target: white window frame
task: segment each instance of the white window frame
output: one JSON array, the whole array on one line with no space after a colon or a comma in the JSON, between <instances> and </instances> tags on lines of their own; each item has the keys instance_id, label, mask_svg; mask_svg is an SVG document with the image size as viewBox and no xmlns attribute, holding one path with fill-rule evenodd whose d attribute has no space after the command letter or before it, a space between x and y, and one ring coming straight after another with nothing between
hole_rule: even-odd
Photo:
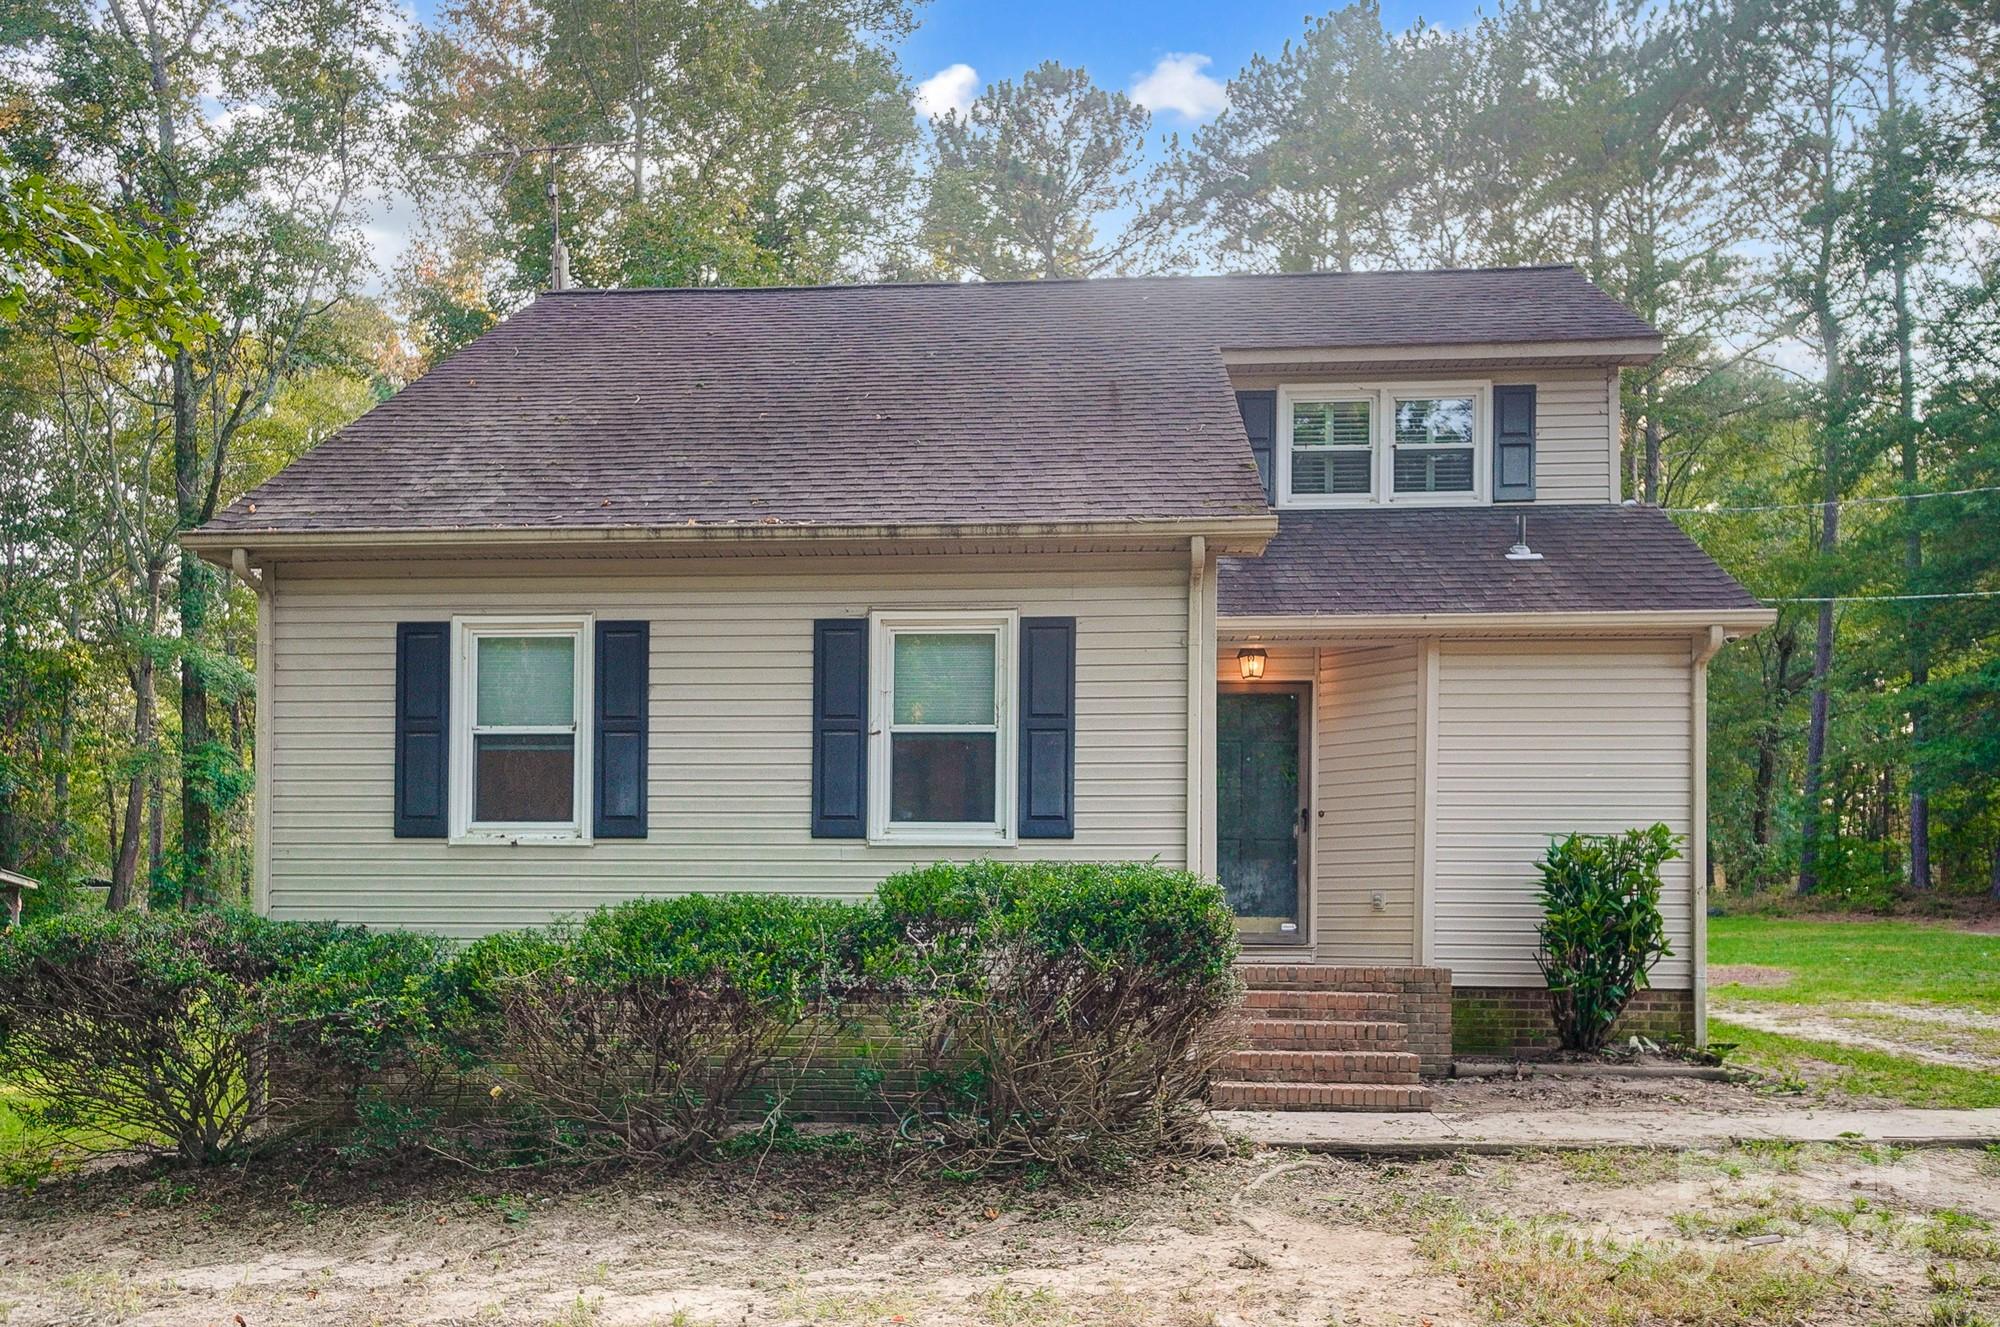
<instances>
[{"instance_id":1,"label":"white window frame","mask_svg":"<svg viewBox=\"0 0 2000 1327\"><path fill-rule=\"evenodd\" d=\"M592 840L593 739L591 718L594 714L594 615L456 616L452 618L452 667L449 844L500 843L531 845L588 845ZM568 824L535 822L478 822L473 819L477 680L477 643L482 637L565 636L574 639L572 724L507 730L518 732L574 733L572 817Z\"/></svg>"},{"instance_id":2,"label":"white window frame","mask_svg":"<svg viewBox=\"0 0 2000 1327\"><path fill-rule=\"evenodd\" d=\"M1418 381L1303 384L1278 388L1277 493L1279 508L1335 508L1380 506L1444 506L1491 504L1492 380ZM1396 493L1394 489L1394 406L1398 399L1449 397L1469 397L1473 402L1473 490L1465 493ZM1293 495L1291 491L1293 404L1358 399L1372 401L1371 485L1369 494Z\"/></svg>"},{"instance_id":3,"label":"white window frame","mask_svg":"<svg viewBox=\"0 0 2000 1327\"><path fill-rule=\"evenodd\" d=\"M1018 611L881 611L870 615L870 693L868 795L868 842L877 845L920 845L936 847L978 847L1013 846L1017 841L1014 699L1018 688ZM900 732L945 731L987 731L983 725L894 725L894 644L897 634L955 633L991 635L995 642L995 819L991 822L891 822L892 734Z\"/></svg>"}]
</instances>

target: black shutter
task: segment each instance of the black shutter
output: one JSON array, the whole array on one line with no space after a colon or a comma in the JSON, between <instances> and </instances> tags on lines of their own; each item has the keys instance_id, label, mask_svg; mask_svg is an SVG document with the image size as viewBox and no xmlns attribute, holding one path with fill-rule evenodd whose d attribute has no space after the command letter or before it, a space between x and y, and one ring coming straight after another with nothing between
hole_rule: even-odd
<instances>
[{"instance_id":1,"label":"black shutter","mask_svg":"<svg viewBox=\"0 0 2000 1327\"><path fill-rule=\"evenodd\" d=\"M645 838L647 833L647 759L649 688L649 623L645 621L603 621L596 624L594 662L595 723L594 728L594 838Z\"/></svg>"},{"instance_id":2,"label":"black shutter","mask_svg":"<svg viewBox=\"0 0 2000 1327\"><path fill-rule=\"evenodd\" d=\"M1536 389L1534 385L1496 386L1493 390L1494 415L1493 497L1495 501L1526 501L1535 498L1535 435Z\"/></svg>"},{"instance_id":3,"label":"black shutter","mask_svg":"<svg viewBox=\"0 0 2000 1327\"><path fill-rule=\"evenodd\" d=\"M1020 623L1020 666L1019 835L1023 838L1074 838L1075 712L1075 618L1023 618Z\"/></svg>"},{"instance_id":4,"label":"black shutter","mask_svg":"<svg viewBox=\"0 0 2000 1327\"><path fill-rule=\"evenodd\" d=\"M1236 399L1257 466L1267 502L1275 503L1274 488L1275 484L1276 390L1236 392Z\"/></svg>"},{"instance_id":5,"label":"black shutter","mask_svg":"<svg viewBox=\"0 0 2000 1327\"><path fill-rule=\"evenodd\" d=\"M395 700L394 836L414 838L445 838L448 833L448 753L451 631L449 622L398 623Z\"/></svg>"},{"instance_id":6,"label":"black shutter","mask_svg":"<svg viewBox=\"0 0 2000 1327\"><path fill-rule=\"evenodd\" d=\"M868 620L864 619L822 619L814 625L812 836L831 838L865 838L867 831Z\"/></svg>"}]
</instances>

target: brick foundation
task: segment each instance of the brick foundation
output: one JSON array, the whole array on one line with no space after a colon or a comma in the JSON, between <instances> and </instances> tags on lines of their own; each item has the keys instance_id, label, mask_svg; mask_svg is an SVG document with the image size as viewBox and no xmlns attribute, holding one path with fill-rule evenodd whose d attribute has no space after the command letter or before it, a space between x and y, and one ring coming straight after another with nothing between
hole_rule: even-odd
<instances>
[{"instance_id":1,"label":"brick foundation","mask_svg":"<svg viewBox=\"0 0 2000 1327\"><path fill-rule=\"evenodd\" d=\"M1528 1058L1550 1055L1556 1048L1548 994L1540 987L1457 987L1450 990L1452 1013L1450 1028L1451 1050L1458 1055L1494 1055ZM1694 1008L1692 991L1651 989L1638 993L1612 1031L1613 1040L1637 1034L1655 1041L1692 1043L1694 1036Z\"/></svg>"}]
</instances>

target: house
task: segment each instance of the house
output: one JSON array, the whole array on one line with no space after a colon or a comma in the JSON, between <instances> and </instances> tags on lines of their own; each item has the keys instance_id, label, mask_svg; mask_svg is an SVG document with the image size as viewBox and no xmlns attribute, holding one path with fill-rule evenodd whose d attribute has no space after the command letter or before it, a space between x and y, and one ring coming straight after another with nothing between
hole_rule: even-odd
<instances>
[{"instance_id":1,"label":"house","mask_svg":"<svg viewBox=\"0 0 2000 1327\"><path fill-rule=\"evenodd\" d=\"M186 537L259 589L256 903L272 915L430 928L460 936L539 922L646 892L744 890L861 895L894 869L944 857L1155 859L1218 875L1242 921L1259 1043L1221 1099L1268 1105L1422 1104L1417 1075L1460 1051L1533 1045L1547 1021L1535 960L1534 863L1552 835L1665 821L1689 840L1667 890L1673 949L1629 1025L1663 1034L1702 1036L1704 667L1722 644L1772 617L1657 511L1619 502L1619 371L1660 354L1660 335L1569 267L1494 270L775 289L578 291L545 295Z\"/></svg>"}]
</instances>

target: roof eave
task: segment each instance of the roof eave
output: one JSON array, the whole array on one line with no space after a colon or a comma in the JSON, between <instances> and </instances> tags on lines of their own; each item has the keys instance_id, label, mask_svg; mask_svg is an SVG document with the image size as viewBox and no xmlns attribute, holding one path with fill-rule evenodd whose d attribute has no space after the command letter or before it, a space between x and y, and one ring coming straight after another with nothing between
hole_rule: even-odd
<instances>
[{"instance_id":1,"label":"roof eave","mask_svg":"<svg viewBox=\"0 0 2000 1327\"><path fill-rule=\"evenodd\" d=\"M918 524L753 524L679 525L662 527L389 529L345 531L309 531L201 529L181 533L179 542L206 560L227 567L239 549L252 559L267 561L293 556L334 557L348 553L376 558L404 553L415 556L481 552L524 553L553 548L568 552L598 548L626 552L655 548L726 550L750 545L801 544L905 545L918 542L1007 541L1029 544L1065 544L1081 539L1142 544L1204 536L1212 553L1248 557L1260 553L1278 529L1275 513L1227 516L1076 521Z\"/></svg>"},{"instance_id":2,"label":"roof eave","mask_svg":"<svg viewBox=\"0 0 2000 1327\"><path fill-rule=\"evenodd\" d=\"M1637 366L1651 363L1664 352L1664 339L1657 333L1648 336L1508 342L1453 342L1429 340L1392 345L1346 346L1297 346L1224 348L1221 353L1226 367L1243 368L1326 362L1365 364L1374 362L1395 363L1419 357L1432 360L1461 359L1470 362L1501 361L1526 364L1539 360L1592 361L1606 365Z\"/></svg>"},{"instance_id":3,"label":"roof eave","mask_svg":"<svg viewBox=\"0 0 2000 1327\"><path fill-rule=\"evenodd\" d=\"M1273 615L1217 615L1217 635L1230 637L1297 638L1334 635L1417 636L1469 631L1572 632L1614 632L1679 635L1719 628L1730 638L1754 634L1776 622L1776 610L1762 606L1656 610L1587 610L1520 612L1435 612Z\"/></svg>"}]
</instances>

